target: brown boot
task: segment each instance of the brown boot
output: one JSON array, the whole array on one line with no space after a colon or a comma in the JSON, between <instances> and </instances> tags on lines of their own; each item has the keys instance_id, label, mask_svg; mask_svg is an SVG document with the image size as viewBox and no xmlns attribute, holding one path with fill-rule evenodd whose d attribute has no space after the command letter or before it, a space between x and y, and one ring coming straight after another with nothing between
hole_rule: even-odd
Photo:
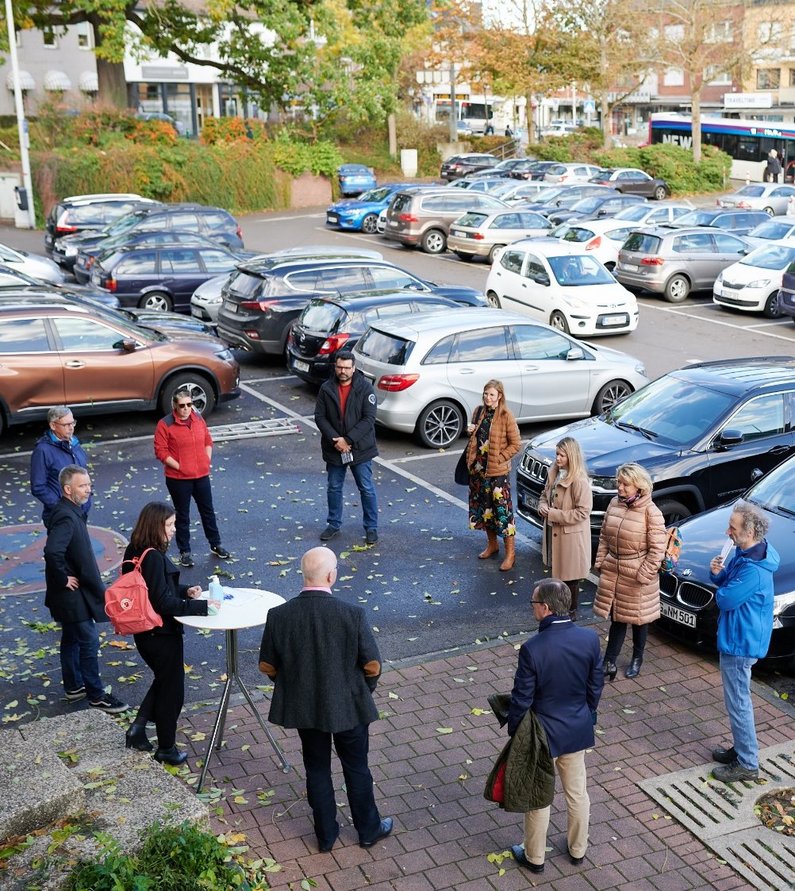
<instances>
[{"instance_id":1,"label":"brown boot","mask_svg":"<svg viewBox=\"0 0 795 891\"><path fill-rule=\"evenodd\" d=\"M495 531L487 530L488 543L486 548L477 557L482 560L487 559L499 552L499 542Z\"/></svg>"},{"instance_id":2,"label":"brown boot","mask_svg":"<svg viewBox=\"0 0 795 891\"><path fill-rule=\"evenodd\" d=\"M505 557L499 568L502 571L506 571L512 569L515 563L515 535L504 537L505 551Z\"/></svg>"}]
</instances>

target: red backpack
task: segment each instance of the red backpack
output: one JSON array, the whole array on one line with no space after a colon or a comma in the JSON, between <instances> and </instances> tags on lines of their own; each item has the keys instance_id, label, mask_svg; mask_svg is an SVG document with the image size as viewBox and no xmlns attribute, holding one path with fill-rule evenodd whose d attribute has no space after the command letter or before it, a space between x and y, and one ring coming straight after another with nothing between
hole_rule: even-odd
<instances>
[{"instance_id":1,"label":"red backpack","mask_svg":"<svg viewBox=\"0 0 795 891\"><path fill-rule=\"evenodd\" d=\"M148 548L138 557L121 563L132 563L133 570L120 576L118 580L107 588L105 594L105 611L109 617L116 633L123 635L146 632L163 625L163 619L153 608L150 601L146 582L140 570L141 561L152 548Z\"/></svg>"}]
</instances>

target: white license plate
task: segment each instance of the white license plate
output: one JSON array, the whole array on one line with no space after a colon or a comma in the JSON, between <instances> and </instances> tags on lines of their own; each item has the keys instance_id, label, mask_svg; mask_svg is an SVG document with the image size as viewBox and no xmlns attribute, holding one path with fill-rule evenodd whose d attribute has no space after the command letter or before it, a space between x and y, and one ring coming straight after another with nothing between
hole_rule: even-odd
<instances>
[{"instance_id":1,"label":"white license plate","mask_svg":"<svg viewBox=\"0 0 795 891\"><path fill-rule=\"evenodd\" d=\"M202 317L201 311L195 307L191 306L191 316L192 316L196 318L201 319Z\"/></svg>"},{"instance_id":2,"label":"white license plate","mask_svg":"<svg viewBox=\"0 0 795 891\"><path fill-rule=\"evenodd\" d=\"M398 222L396 221L389 221L388 225L391 227L395 228L398 226Z\"/></svg>"},{"instance_id":3,"label":"white license plate","mask_svg":"<svg viewBox=\"0 0 795 891\"><path fill-rule=\"evenodd\" d=\"M602 324L606 326L619 326L627 323L627 317L624 315L609 315L602 318Z\"/></svg>"},{"instance_id":4,"label":"white license plate","mask_svg":"<svg viewBox=\"0 0 795 891\"><path fill-rule=\"evenodd\" d=\"M293 360L294 367L298 370L305 373L309 372L310 368L309 364L303 361L299 360Z\"/></svg>"},{"instance_id":5,"label":"white license plate","mask_svg":"<svg viewBox=\"0 0 795 891\"><path fill-rule=\"evenodd\" d=\"M619 264L621 269L625 269L626 270L635 272L639 270L639 266L635 264L624 262Z\"/></svg>"},{"instance_id":6,"label":"white license plate","mask_svg":"<svg viewBox=\"0 0 795 891\"><path fill-rule=\"evenodd\" d=\"M695 614L689 612L667 603L662 602L660 606L661 615L673 621L691 628L696 628L696 618Z\"/></svg>"},{"instance_id":7,"label":"white license plate","mask_svg":"<svg viewBox=\"0 0 795 891\"><path fill-rule=\"evenodd\" d=\"M538 508L539 500L537 496L531 493L522 490L521 496L524 507L529 511L534 513L538 513Z\"/></svg>"},{"instance_id":8,"label":"white license plate","mask_svg":"<svg viewBox=\"0 0 795 891\"><path fill-rule=\"evenodd\" d=\"M337 223L339 220L338 216L335 214L328 214L327 217L327 222L333 223Z\"/></svg>"}]
</instances>

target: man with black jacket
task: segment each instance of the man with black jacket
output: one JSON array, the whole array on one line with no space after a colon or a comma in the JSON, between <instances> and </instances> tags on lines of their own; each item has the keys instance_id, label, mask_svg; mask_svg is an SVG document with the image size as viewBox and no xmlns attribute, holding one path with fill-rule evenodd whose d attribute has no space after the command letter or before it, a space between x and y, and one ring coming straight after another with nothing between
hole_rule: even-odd
<instances>
[{"instance_id":1,"label":"man with black jacket","mask_svg":"<svg viewBox=\"0 0 795 891\"><path fill-rule=\"evenodd\" d=\"M62 627L60 654L63 684L67 701L74 702L87 697L92 708L113 714L126 711L130 707L106 692L100 677L98 659L99 641L95 622L108 622L104 609L105 590L94 554L83 508L91 496L91 482L87 470L71 463L60 471L58 479L62 494L60 501L54 506L47 520L48 535L44 550L46 587L45 604L53 617Z\"/></svg>"},{"instance_id":2,"label":"man with black jacket","mask_svg":"<svg viewBox=\"0 0 795 891\"><path fill-rule=\"evenodd\" d=\"M378 455L375 432L376 397L372 387L361 372L355 370L354 355L349 352L339 352L335 362L335 377L321 385L315 408L315 421L321 434L321 447L328 474L327 495L328 507L327 526L320 535L321 541L329 541L337 535L342 524L343 504L342 492L346 471L349 466L361 495L366 543L370 546L378 541L378 504L372 476L372 459Z\"/></svg>"}]
</instances>

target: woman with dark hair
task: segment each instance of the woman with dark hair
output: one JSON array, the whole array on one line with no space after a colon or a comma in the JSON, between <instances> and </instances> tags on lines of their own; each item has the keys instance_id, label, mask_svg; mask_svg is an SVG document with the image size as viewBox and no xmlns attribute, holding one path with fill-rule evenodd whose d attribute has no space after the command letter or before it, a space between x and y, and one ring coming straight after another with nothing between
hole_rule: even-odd
<instances>
[{"instance_id":1,"label":"woman with dark hair","mask_svg":"<svg viewBox=\"0 0 795 891\"><path fill-rule=\"evenodd\" d=\"M126 747L150 752L153 748L146 734L146 723L151 718L156 724L158 744L154 757L158 761L173 765L182 764L188 756L176 748L176 726L184 701L183 627L174 616L217 614L219 604L197 599L201 593L201 586L188 587L179 583L179 571L165 553L175 532L176 518L173 506L160 502L149 502L141 511L124 554L125 562L140 557L148 549L139 567L146 582L151 605L163 620L163 626L134 635L136 646L143 659L154 673L154 679L142 702L136 717L126 734ZM122 572L133 571L132 563L123 563Z\"/></svg>"},{"instance_id":2,"label":"woman with dark hair","mask_svg":"<svg viewBox=\"0 0 795 891\"><path fill-rule=\"evenodd\" d=\"M470 439L466 454L466 461L469 472L469 506L470 528L486 530L488 540L487 548L479 554L479 559L486 559L499 552L498 536L503 537L505 544L505 558L499 568L502 572L513 568L515 561L515 521L512 503L510 480L511 459L521 449L521 440L516 420L506 405L503 383L497 380L490 380L483 386L483 405L475 409L472 422L467 429Z\"/></svg>"}]
</instances>

